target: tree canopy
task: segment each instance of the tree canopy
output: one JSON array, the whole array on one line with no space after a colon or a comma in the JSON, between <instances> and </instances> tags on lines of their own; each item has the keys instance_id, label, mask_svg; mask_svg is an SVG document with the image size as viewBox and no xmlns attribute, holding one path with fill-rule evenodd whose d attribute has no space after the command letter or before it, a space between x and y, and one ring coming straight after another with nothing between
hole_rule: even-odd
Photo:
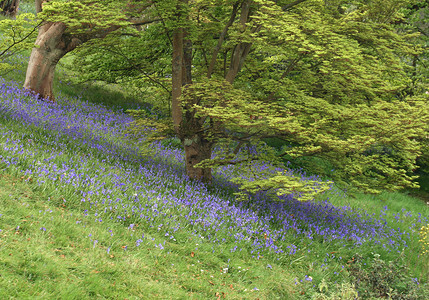
<instances>
[{"instance_id":1,"label":"tree canopy","mask_svg":"<svg viewBox=\"0 0 429 300\"><path fill-rule=\"evenodd\" d=\"M0 38L0 75L14 70L14 64L13 57L34 46L34 41L37 31L37 26L39 23L32 14L26 13L28 14L19 14L15 19L5 18L0 21L0 32L3 34Z\"/></svg>"},{"instance_id":2,"label":"tree canopy","mask_svg":"<svg viewBox=\"0 0 429 300\"><path fill-rule=\"evenodd\" d=\"M230 164L238 168L250 167L249 172L239 171L235 179L245 191L272 190L279 194L309 195L306 199L328 188L328 183L316 183L312 187L300 185L299 176L291 174L286 165L287 161L303 164L338 183L350 185L367 192L376 193L384 189L394 190L406 187L416 187L414 171L417 167L416 160L421 154L421 146L427 135L428 113L428 97L424 80L417 76L426 61L422 39L425 27L418 22L424 12L412 6L415 1L399 0L326 0L273 1L269 0L173 0L151 1L104 1L100 4L83 1L51 1L44 6L45 21L59 22L75 35L84 35L96 28L119 27L102 39L92 39L79 48L74 65L88 78L128 84L148 91L147 96L159 101L168 100L172 119L153 118L142 112L135 112L134 131L148 133L147 128L159 128L151 136L157 138L172 134L179 138L185 150L187 172L191 178L210 182L212 168ZM268 147L274 138L281 144L274 149ZM264 169L258 167L268 160L273 167ZM412 64L416 57L421 58L420 65ZM143 27L126 26L133 22Z\"/></svg>"}]
</instances>

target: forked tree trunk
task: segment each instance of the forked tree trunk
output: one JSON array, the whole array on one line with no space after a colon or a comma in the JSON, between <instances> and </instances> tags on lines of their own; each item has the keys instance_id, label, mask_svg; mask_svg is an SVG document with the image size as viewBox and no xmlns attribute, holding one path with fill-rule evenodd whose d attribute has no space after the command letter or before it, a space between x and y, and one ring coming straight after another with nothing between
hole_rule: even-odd
<instances>
[{"instance_id":1,"label":"forked tree trunk","mask_svg":"<svg viewBox=\"0 0 429 300\"><path fill-rule=\"evenodd\" d=\"M20 0L2 0L4 1L0 1L0 4L1 14L7 16L15 17L17 13L19 6L19 4Z\"/></svg>"},{"instance_id":2,"label":"forked tree trunk","mask_svg":"<svg viewBox=\"0 0 429 300\"><path fill-rule=\"evenodd\" d=\"M172 110L173 122L177 135L181 139L185 152L185 159L187 175L192 179L208 182L212 182L212 175L211 168L199 168L195 166L205 160L211 159L212 149L214 144L214 140L209 140L205 131L204 122L201 118L197 117L193 105L199 102L198 99L186 99L186 103L181 104L182 89L192 88L192 79L191 75L192 63L192 44L187 36L185 28L178 28L173 33L172 81ZM234 48L231 60L231 64L225 78L228 82L233 83L246 57L249 53L251 47L251 43L240 43ZM229 28L232 24L238 11L238 4L235 4L230 18L223 31L220 36L218 44L214 51L208 71L207 77L210 78L213 72L215 61ZM241 5L240 23L244 29L249 18L252 0L245 0ZM180 2L187 4L189 0L180 0ZM186 107L183 114L182 106Z\"/></svg>"},{"instance_id":3,"label":"forked tree trunk","mask_svg":"<svg viewBox=\"0 0 429 300\"><path fill-rule=\"evenodd\" d=\"M195 114L192 107L192 103L184 103L187 112L183 113L181 99L182 93L182 89L192 84L192 76L191 72L192 66L192 43L188 36L187 31L183 28L176 28L173 33L172 44L173 42L172 65L172 115L174 128L184 147L186 171L190 179L206 182L211 182L212 179L211 168L199 168L195 166L204 160L211 158L213 143L206 139L202 124ZM187 4L188 0L181 0L182 3Z\"/></svg>"},{"instance_id":4,"label":"forked tree trunk","mask_svg":"<svg viewBox=\"0 0 429 300\"><path fill-rule=\"evenodd\" d=\"M63 56L75 48L80 42L78 39L71 38L69 35L65 34L66 26L61 23L49 23L42 25L39 29L38 36L35 43L36 47L32 51L28 64L24 88L30 90L40 98L43 99L49 99L49 101L55 101L53 90L53 82L56 65Z\"/></svg>"}]
</instances>

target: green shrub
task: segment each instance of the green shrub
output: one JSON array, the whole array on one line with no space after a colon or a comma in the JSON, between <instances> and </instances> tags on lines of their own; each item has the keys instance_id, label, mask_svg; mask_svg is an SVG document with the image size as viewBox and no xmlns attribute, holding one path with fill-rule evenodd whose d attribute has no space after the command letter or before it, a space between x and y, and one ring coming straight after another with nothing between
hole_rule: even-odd
<instances>
[{"instance_id":1,"label":"green shrub","mask_svg":"<svg viewBox=\"0 0 429 300\"><path fill-rule=\"evenodd\" d=\"M354 285L349 283L335 284L332 291L331 284L327 284L325 280L323 279L319 286L320 293L317 293L312 296L312 300L352 300L359 299L357 290Z\"/></svg>"},{"instance_id":2,"label":"green shrub","mask_svg":"<svg viewBox=\"0 0 429 300\"><path fill-rule=\"evenodd\" d=\"M429 299L429 285L420 284L417 278L412 278L408 268L404 261L403 255L400 255L396 260L387 262L381 259L379 254L375 254L372 260L368 262L360 255L356 254L348 268L351 278L353 279L360 298L365 299L383 298L394 299L405 299L409 300L420 299Z\"/></svg>"}]
</instances>

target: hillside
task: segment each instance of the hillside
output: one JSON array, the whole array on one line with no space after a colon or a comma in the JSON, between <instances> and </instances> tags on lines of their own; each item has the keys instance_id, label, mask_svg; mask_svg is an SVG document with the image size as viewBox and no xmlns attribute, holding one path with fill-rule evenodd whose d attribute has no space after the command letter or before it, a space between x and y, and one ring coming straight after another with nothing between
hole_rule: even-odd
<instances>
[{"instance_id":1,"label":"hillside","mask_svg":"<svg viewBox=\"0 0 429 300\"><path fill-rule=\"evenodd\" d=\"M429 209L423 201L398 193L384 193L378 196L356 195L352 197L334 187L318 200L303 203L287 197L281 202L273 202L262 194L248 202L236 201L233 195L235 186L228 182L227 170L219 171L212 187L188 180L182 165L183 155L182 150L154 143L150 154L142 155L125 131L132 118L120 110L116 110L78 98L58 97L56 104L36 100L14 83L3 80L0 84L0 151L1 163L0 249L2 298L122 298L221 299L287 299L337 297L353 299L358 289L362 298L383 297L390 289L408 299L423 299L427 296L428 268L428 229L420 229L429 223ZM364 276L383 279L384 283L366 280ZM404 273L402 267L411 269ZM390 261L398 262L396 267Z\"/></svg>"}]
</instances>

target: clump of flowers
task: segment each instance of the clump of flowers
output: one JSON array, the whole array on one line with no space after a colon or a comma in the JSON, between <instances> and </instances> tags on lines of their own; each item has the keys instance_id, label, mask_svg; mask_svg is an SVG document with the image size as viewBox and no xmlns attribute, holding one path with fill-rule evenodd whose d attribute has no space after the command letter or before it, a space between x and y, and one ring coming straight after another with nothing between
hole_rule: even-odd
<instances>
[{"instance_id":1,"label":"clump of flowers","mask_svg":"<svg viewBox=\"0 0 429 300\"><path fill-rule=\"evenodd\" d=\"M422 226L419 232L419 242L421 246L421 259L423 266L423 270L426 270L425 275L426 273L426 278L429 278L429 224L425 225L427 226Z\"/></svg>"},{"instance_id":2,"label":"clump of flowers","mask_svg":"<svg viewBox=\"0 0 429 300\"><path fill-rule=\"evenodd\" d=\"M421 244L422 250L422 255L426 255L427 253L429 256L429 224L425 225L427 226L422 226L419 233L420 235L419 243L420 242Z\"/></svg>"},{"instance_id":3,"label":"clump of flowers","mask_svg":"<svg viewBox=\"0 0 429 300\"><path fill-rule=\"evenodd\" d=\"M201 183L189 180L183 165L184 155L182 150L164 147L160 141L152 144L154 155L142 156L138 147L125 133L128 125L133 119L128 115L86 102L58 97L56 103L40 102L15 84L9 84L0 79L0 118L5 118L27 130L15 131L13 126L0 124L0 163L2 169L7 169L42 186L61 190L68 199L66 203L82 208L84 217L93 217L97 223L109 219L124 223L132 232L140 222L146 227L164 231L171 241L176 242L175 234L186 235L220 245L232 243L231 252L248 250L257 260L267 252L278 254L278 258L295 255L303 251L302 244L294 242L305 237L310 241L336 242L343 247L355 248L365 244L371 247L377 245L391 251L400 251L408 247L413 233L388 226L386 219L347 207L335 207L329 201L319 202L314 201L302 202L293 193L279 196L279 201L272 201L265 192L255 193L248 202L238 202L230 193L237 191L237 185L229 181L235 170L228 166L218 169L211 189ZM289 174L299 176L299 182L321 182L320 178L291 169ZM276 169L266 162L253 166L268 172ZM426 224L429 219L425 216L419 216L415 224ZM163 243L155 246L161 250L169 245ZM142 241L136 240L136 248ZM59 203L64 206L64 199Z\"/></svg>"}]
</instances>

